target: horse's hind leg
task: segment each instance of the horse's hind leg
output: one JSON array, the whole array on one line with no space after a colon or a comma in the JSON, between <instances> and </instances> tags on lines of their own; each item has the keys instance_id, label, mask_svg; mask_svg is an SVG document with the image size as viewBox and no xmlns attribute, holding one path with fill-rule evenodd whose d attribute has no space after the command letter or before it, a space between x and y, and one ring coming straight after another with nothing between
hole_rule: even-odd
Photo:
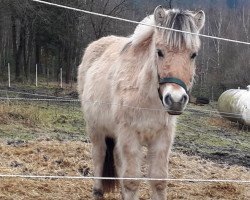
<instances>
[{"instance_id":1,"label":"horse's hind leg","mask_svg":"<svg viewBox=\"0 0 250 200\"><path fill-rule=\"evenodd\" d=\"M93 147L92 148L92 154L94 169L94 176L97 177L102 177L104 161L105 160L106 148L105 140L105 136L97 133L94 133L93 130L88 129L88 130ZM95 199L103 199L103 187L102 180L98 179L95 179L94 182L93 191L93 195Z\"/></svg>"}]
</instances>

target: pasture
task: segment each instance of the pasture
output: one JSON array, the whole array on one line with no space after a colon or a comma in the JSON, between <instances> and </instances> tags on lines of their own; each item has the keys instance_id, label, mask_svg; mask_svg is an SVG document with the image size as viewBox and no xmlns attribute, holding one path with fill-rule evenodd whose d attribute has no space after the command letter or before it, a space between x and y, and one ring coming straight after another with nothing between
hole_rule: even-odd
<instances>
[{"instance_id":1,"label":"pasture","mask_svg":"<svg viewBox=\"0 0 250 200\"><path fill-rule=\"evenodd\" d=\"M10 100L1 102L0 107L0 174L50 175L69 176L93 176L91 154L91 145L88 138L85 134L85 125L80 108L79 102L43 101L22 101ZM209 106L201 107L189 104L187 111L180 116L174 146L170 158L170 178L211 179L226 179L249 180L250 176L249 168L250 164L249 154L250 150L250 140L249 131L241 129L236 124L226 121L214 113L217 104L213 103ZM0 191L0 199L91 199L92 180L76 180L1 178ZM250 199L250 184L228 183L206 183L184 182L168 182L168 199L245 199ZM140 200L149 199L150 190L147 184L143 183L140 188ZM106 199L119 199L119 191ZM8 97L24 97L20 95L8 93ZM0 95L6 97L6 92Z\"/></svg>"},{"instance_id":2,"label":"pasture","mask_svg":"<svg viewBox=\"0 0 250 200\"><path fill-rule=\"evenodd\" d=\"M0 82L9 86L0 86L0 200L25 199L104 199L143 200L188 199L196 200L222 199L227 200L250 199L250 144L249 127L227 121L219 116L216 102L202 107L188 103L190 91L196 97L207 97L213 101L217 99L224 89L248 86L249 58L249 13L245 12L250 5L247 1L228 1L217 3L209 1L146 1L148 2L118 0L62 2L53 1L18 0L9 2L1 1L0 6ZM110 181L102 181L96 177L125 177L118 188ZM167 185L162 179L156 179L148 184L142 181L139 187L138 178L142 169L143 179L168 177ZM165 8L153 4L161 2L168 5ZM177 123L175 115L180 115ZM77 80L77 92L74 88ZM195 68L195 59L198 64ZM191 90L195 81L195 87ZM224 110L229 114L230 110Z\"/></svg>"}]
</instances>

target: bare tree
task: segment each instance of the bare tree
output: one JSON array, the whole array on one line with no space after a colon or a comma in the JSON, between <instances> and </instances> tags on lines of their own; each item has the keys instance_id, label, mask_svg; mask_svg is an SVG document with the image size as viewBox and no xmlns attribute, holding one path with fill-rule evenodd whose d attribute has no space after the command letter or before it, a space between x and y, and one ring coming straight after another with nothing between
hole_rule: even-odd
<instances>
[{"instance_id":1,"label":"bare tree","mask_svg":"<svg viewBox=\"0 0 250 200\"><path fill-rule=\"evenodd\" d=\"M126 0L101 0L103 1L95 0L90 0L87 4L89 8L89 10L103 14L115 16L118 16L126 10ZM103 36L107 33L107 30L106 30L109 25L111 21L111 19L110 18L91 16L89 16L90 22L93 29L94 34L96 39L97 39Z\"/></svg>"},{"instance_id":2,"label":"bare tree","mask_svg":"<svg viewBox=\"0 0 250 200\"><path fill-rule=\"evenodd\" d=\"M174 8L173 7L173 0L166 0L169 10L170 9Z\"/></svg>"}]
</instances>

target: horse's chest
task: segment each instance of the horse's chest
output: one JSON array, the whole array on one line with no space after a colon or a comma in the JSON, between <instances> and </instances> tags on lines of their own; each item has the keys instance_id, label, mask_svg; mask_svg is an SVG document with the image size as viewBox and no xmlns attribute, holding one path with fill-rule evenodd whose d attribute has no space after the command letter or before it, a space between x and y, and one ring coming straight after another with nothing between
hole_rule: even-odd
<instances>
[{"instance_id":1,"label":"horse's chest","mask_svg":"<svg viewBox=\"0 0 250 200\"><path fill-rule=\"evenodd\" d=\"M137 137L139 141L140 144L145 146L149 144L150 142L151 141L152 141L159 135L160 131L157 132L155 129L147 129L149 130L136 131Z\"/></svg>"},{"instance_id":2,"label":"horse's chest","mask_svg":"<svg viewBox=\"0 0 250 200\"><path fill-rule=\"evenodd\" d=\"M133 122L130 124L133 126L131 126L135 131L141 143L145 144L151 141L161 133L165 128L166 130L166 117L164 114L160 114L156 112L152 111L151 112L147 111L149 113L145 113L145 110L141 115L137 116L137 118L134 118Z\"/></svg>"}]
</instances>

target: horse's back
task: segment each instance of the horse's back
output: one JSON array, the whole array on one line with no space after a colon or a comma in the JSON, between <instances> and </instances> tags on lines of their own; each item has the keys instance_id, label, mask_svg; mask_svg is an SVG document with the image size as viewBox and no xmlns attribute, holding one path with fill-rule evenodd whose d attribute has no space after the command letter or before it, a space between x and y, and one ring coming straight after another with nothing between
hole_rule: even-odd
<instances>
[{"instance_id":1,"label":"horse's back","mask_svg":"<svg viewBox=\"0 0 250 200\"><path fill-rule=\"evenodd\" d=\"M103 37L89 44L84 53L81 64L79 65L78 72L78 94L80 95L80 99L83 92L84 87L85 79L86 72L90 69L94 62L99 61L102 56L108 49L112 49L120 46L121 42L119 41L123 41L128 39L128 38L113 36L106 36L108 37Z\"/></svg>"},{"instance_id":2,"label":"horse's back","mask_svg":"<svg viewBox=\"0 0 250 200\"><path fill-rule=\"evenodd\" d=\"M114 97L112 94L113 89L112 84L113 86L115 80L114 75L115 71L121 67L120 62L121 52L126 44L129 40L129 38L112 36L104 37L92 43L87 47L83 57L82 62L79 67L78 72L78 90L86 122L89 127L95 127L95 130L98 131L98 127L103 133L106 129L106 132L112 134L113 120L113 115L110 114L111 107L111 103L113 103Z\"/></svg>"}]
</instances>

